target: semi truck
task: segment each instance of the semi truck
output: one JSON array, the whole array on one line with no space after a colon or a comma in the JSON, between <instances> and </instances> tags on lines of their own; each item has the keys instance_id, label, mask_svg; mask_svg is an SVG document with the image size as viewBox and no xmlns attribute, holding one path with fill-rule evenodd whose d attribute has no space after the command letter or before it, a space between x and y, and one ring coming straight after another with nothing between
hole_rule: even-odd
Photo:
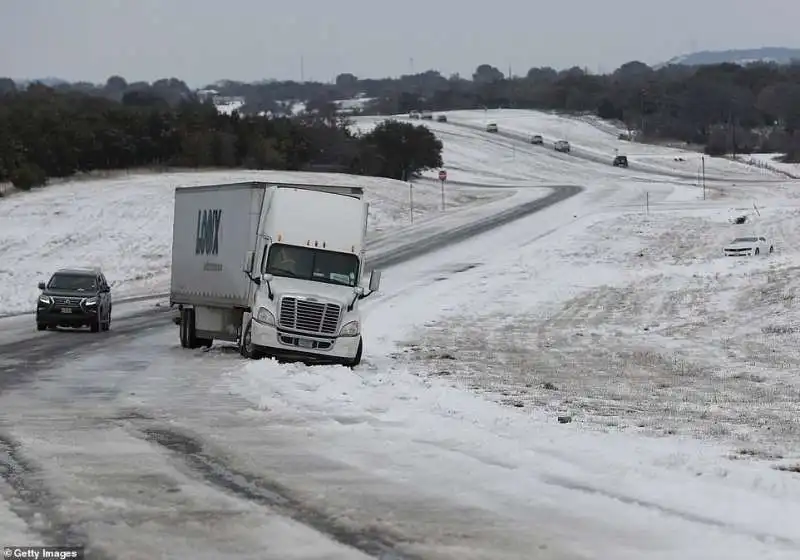
<instances>
[{"instance_id":1,"label":"semi truck","mask_svg":"<svg viewBox=\"0 0 800 560\"><path fill-rule=\"evenodd\" d=\"M176 188L175 192L170 303L179 310L180 343L183 348L210 347L215 340L237 343L241 355L251 359L266 357L310 363L340 364L353 367L360 363L363 351L359 302L379 290L381 271L373 270L365 287L365 244L369 206L360 187L252 182Z\"/></svg>"}]
</instances>

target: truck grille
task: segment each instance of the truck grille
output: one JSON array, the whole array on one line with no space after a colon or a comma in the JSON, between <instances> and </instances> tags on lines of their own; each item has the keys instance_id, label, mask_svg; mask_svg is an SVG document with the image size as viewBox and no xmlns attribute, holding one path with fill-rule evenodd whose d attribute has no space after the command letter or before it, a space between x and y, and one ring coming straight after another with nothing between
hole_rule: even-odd
<instances>
[{"instance_id":1,"label":"truck grille","mask_svg":"<svg viewBox=\"0 0 800 560\"><path fill-rule=\"evenodd\" d=\"M331 335L335 334L338 327L342 307L337 304L314 302L287 296L282 298L279 313L279 326L287 329L309 333Z\"/></svg>"}]
</instances>

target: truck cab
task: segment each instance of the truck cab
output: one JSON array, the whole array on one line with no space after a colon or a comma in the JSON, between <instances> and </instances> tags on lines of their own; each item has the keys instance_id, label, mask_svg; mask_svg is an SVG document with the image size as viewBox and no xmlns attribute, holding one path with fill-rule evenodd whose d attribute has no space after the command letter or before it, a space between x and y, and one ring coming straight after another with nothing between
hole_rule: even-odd
<instances>
[{"instance_id":1,"label":"truck cab","mask_svg":"<svg viewBox=\"0 0 800 560\"><path fill-rule=\"evenodd\" d=\"M251 321L244 328L242 352L246 357L257 358L268 356L314 362L335 363L352 366L360 364L363 351L361 335L361 319L358 305L361 299L378 290L381 272L375 271L370 275L368 293L361 284L363 261L362 256L353 252L324 248L325 242L303 245L287 243L279 236L277 241L265 247Z\"/></svg>"},{"instance_id":2,"label":"truck cab","mask_svg":"<svg viewBox=\"0 0 800 560\"><path fill-rule=\"evenodd\" d=\"M363 201L363 189L344 187L312 188L287 185L271 189L265 196L259 229L257 253L247 259L244 272L252 278L256 286L250 315L244 318L240 348L243 355L250 358L271 357L315 363L337 363L354 367L360 363L363 351L359 302L379 289L380 272L372 272L367 291L363 284L366 254L365 245L369 205Z\"/></svg>"}]
</instances>

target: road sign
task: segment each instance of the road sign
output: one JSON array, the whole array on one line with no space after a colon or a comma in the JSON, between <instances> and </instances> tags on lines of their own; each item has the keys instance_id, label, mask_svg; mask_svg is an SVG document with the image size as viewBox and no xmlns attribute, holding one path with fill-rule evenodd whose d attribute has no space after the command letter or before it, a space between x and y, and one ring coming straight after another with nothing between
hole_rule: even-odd
<instances>
[{"instance_id":1,"label":"road sign","mask_svg":"<svg viewBox=\"0 0 800 560\"><path fill-rule=\"evenodd\" d=\"M440 181L444 181L447 180L447 172L444 170L440 170L438 176Z\"/></svg>"}]
</instances>

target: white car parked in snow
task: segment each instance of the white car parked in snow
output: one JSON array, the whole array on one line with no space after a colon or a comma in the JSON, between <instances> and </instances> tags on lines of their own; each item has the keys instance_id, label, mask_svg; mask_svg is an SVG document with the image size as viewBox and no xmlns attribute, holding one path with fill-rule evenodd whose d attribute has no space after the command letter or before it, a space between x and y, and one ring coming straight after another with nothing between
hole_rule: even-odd
<instances>
[{"instance_id":1,"label":"white car parked in snow","mask_svg":"<svg viewBox=\"0 0 800 560\"><path fill-rule=\"evenodd\" d=\"M765 254L772 254L774 251L774 245L762 236L754 236L752 237L743 237L734 239L731 243L724 247L723 251L725 256L749 256Z\"/></svg>"}]
</instances>

